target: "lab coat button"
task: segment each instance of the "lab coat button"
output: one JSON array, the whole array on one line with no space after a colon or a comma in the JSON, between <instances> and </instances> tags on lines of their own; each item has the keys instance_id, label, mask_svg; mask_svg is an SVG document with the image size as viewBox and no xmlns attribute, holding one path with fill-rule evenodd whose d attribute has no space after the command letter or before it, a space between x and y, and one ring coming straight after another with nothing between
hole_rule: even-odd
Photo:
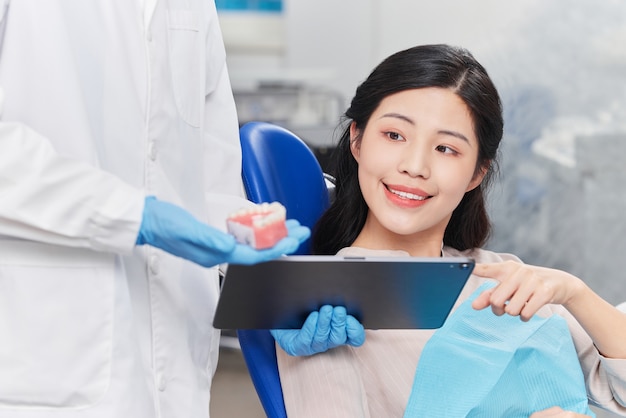
<instances>
[{"instance_id":1,"label":"lab coat button","mask_svg":"<svg viewBox=\"0 0 626 418\"><path fill-rule=\"evenodd\" d=\"M157 152L156 142L152 141L149 144L148 154L150 159L153 161L156 160Z\"/></svg>"},{"instance_id":2,"label":"lab coat button","mask_svg":"<svg viewBox=\"0 0 626 418\"><path fill-rule=\"evenodd\" d=\"M157 386L158 390L162 392L165 391L165 390L167 386L167 380L164 375L159 375L161 376L158 376Z\"/></svg>"},{"instance_id":3,"label":"lab coat button","mask_svg":"<svg viewBox=\"0 0 626 418\"><path fill-rule=\"evenodd\" d=\"M149 263L149 267L152 274L156 274L155 275L159 273L159 260L158 256L154 255L153 254L150 258Z\"/></svg>"},{"instance_id":4,"label":"lab coat button","mask_svg":"<svg viewBox=\"0 0 626 418\"><path fill-rule=\"evenodd\" d=\"M150 31L149 30L146 34L146 38L148 42L152 42L152 32Z\"/></svg>"}]
</instances>

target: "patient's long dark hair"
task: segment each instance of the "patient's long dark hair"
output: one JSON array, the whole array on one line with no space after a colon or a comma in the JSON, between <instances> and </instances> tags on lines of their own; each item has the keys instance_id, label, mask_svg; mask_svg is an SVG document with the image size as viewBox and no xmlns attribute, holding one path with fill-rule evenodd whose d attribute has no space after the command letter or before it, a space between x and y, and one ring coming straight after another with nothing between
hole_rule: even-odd
<instances>
[{"instance_id":1,"label":"patient's long dark hair","mask_svg":"<svg viewBox=\"0 0 626 418\"><path fill-rule=\"evenodd\" d=\"M345 129L332 156L330 173L336 178L335 200L331 206L322 216L314 228L312 242L313 254L334 254L342 248L349 246L354 242L364 225L369 210L360 190L357 173L358 166L350 150L350 123L354 122L359 134L355 140L359 141L372 114L386 96L406 90L431 87L448 88L455 92L469 108L479 145L476 173L483 169L487 170L481 185L466 193L454 211L444 234L444 244L459 250L481 247L488 239L491 229L491 224L486 210L484 192L497 168L497 150L503 134L502 106L497 90L483 66L465 49L442 44L418 46L395 53L380 63L357 89L354 97L344 116Z\"/></svg>"}]
</instances>

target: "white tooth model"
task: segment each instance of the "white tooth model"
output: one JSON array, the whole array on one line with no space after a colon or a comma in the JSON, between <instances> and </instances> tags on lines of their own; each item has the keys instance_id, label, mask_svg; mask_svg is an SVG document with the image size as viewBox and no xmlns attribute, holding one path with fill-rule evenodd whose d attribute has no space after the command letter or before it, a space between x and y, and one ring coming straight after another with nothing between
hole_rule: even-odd
<instances>
[{"instance_id":1,"label":"white tooth model","mask_svg":"<svg viewBox=\"0 0 626 418\"><path fill-rule=\"evenodd\" d=\"M252 208L242 209L230 215L227 220L227 231L232 234L239 243L248 245L256 249L262 249L269 248L275 245L278 241L287 236L286 219L286 210L284 206L276 201L272 203L263 203Z\"/></svg>"}]
</instances>

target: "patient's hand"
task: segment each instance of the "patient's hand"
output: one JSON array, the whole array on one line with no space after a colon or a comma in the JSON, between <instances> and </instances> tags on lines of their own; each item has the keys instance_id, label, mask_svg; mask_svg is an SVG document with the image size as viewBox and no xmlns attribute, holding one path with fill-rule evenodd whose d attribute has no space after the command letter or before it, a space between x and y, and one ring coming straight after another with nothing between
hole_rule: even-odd
<instances>
[{"instance_id":1,"label":"patient's hand","mask_svg":"<svg viewBox=\"0 0 626 418\"><path fill-rule=\"evenodd\" d=\"M566 305L584 286L580 279L564 271L525 264L511 261L487 264L477 264L471 274L494 279L500 282L497 286L482 293L472 302L473 309L483 309L490 306L495 315L508 314L514 316L519 316L522 320L527 321L543 306L550 303Z\"/></svg>"},{"instance_id":2,"label":"patient's hand","mask_svg":"<svg viewBox=\"0 0 626 418\"><path fill-rule=\"evenodd\" d=\"M300 330L271 330L270 332L283 350L293 356L307 356L323 352L342 345L361 346L365 340L365 332L363 326L351 315L347 314L345 307L341 306L335 307L325 305L317 311L311 313Z\"/></svg>"},{"instance_id":3,"label":"patient's hand","mask_svg":"<svg viewBox=\"0 0 626 418\"><path fill-rule=\"evenodd\" d=\"M551 408L541 411L536 412L531 415L530 418L590 418L590 416L569 411L565 411L559 407L556 406Z\"/></svg>"}]
</instances>

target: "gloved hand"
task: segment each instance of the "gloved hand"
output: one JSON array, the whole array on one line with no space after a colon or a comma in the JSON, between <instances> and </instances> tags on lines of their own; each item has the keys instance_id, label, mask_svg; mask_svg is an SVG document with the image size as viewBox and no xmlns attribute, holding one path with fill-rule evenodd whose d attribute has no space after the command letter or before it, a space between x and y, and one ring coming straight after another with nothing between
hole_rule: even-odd
<instances>
[{"instance_id":1,"label":"gloved hand","mask_svg":"<svg viewBox=\"0 0 626 418\"><path fill-rule=\"evenodd\" d=\"M271 334L285 352L293 356L307 356L323 352L342 345L361 346L365 340L365 330L361 323L352 316L347 314L346 308L342 306L333 307L325 304L320 308L319 312L315 311L310 314L300 330L270 330Z\"/></svg>"},{"instance_id":2,"label":"gloved hand","mask_svg":"<svg viewBox=\"0 0 626 418\"><path fill-rule=\"evenodd\" d=\"M288 254L296 250L301 243L309 237L310 233L309 229L300 225L297 220L287 220L288 236L280 241L272 248L261 250L256 250L246 245L237 244L233 236L210 226L199 221L184 209L176 205L158 200L152 196L145 198L145 204L142 221L136 243L138 245L148 244L174 255L191 261L206 267L210 267L221 263L252 264L271 260L284 254Z\"/></svg>"}]
</instances>

